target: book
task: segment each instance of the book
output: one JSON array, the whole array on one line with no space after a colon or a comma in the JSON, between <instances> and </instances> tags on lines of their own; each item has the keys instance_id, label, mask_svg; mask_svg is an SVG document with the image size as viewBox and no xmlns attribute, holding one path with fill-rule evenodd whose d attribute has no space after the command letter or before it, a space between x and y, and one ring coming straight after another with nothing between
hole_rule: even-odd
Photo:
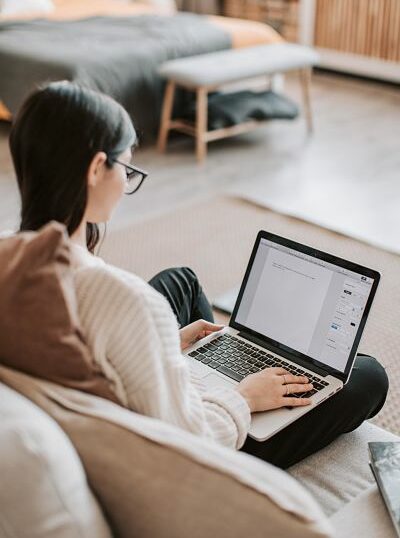
<instances>
[{"instance_id":1,"label":"book","mask_svg":"<svg viewBox=\"0 0 400 538\"><path fill-rule=\"evenodd\" d=\"M372 442L368 443L370 460L370 466L385 504L393 523L398 536L400 537L400 441L398 442Z\"/></svg>"}]
</instances>

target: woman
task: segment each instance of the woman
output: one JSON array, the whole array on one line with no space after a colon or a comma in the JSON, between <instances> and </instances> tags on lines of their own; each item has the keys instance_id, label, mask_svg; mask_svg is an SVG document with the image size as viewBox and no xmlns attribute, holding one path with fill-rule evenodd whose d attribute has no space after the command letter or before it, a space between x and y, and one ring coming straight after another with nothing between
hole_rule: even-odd
<instances>
[{"instance_id":1,"label":"woman","mask_svg":"<svg viewBox=\"0 0 400 538\"><path fill-rule=\"evenodd\" d=\"M153 278L148 284L136 276L109 265L92 254L100 236L96 223L107 222L123 193L132 194L140 187L147 174L130 164L137 137L127 112L111 98L67 82L59 82L35 91L24 104L13 125L10 137L10 146L22 200L21 230L36 230L51 220L56 220L66 225L73 247L76 291L82 328L95 359L110 380L121 404L143 414L161 419L230 447L241 448L283 468L287 467L328 444L340 434L352 430L377 413L384 404L388 388L385 371L374 358L358 356L350 382L338 393L266 442L259 443L247 438L251 412L274 409L284 406L311 405L309 400L290 397L285 394L309 391L312 386L305 377L292 375L282 368L269 368L247 377L234 388L218 388L206 391L200 382L192 376L182 351L194 341L223 327L214 324L211 308L193 272L186 268L166 270Z\"/></svg>"}]
</instances>

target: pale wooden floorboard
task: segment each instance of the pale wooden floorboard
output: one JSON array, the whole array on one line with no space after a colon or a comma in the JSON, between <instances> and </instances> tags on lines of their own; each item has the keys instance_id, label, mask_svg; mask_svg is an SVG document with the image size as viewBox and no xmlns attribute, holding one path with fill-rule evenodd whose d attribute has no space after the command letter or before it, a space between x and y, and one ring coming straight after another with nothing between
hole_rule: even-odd
<instances>
[{"instance_id":1,"label":"pale wooden floorboard","mask_svg":"<svg viewBox=\"0 0 400 538\"><path fill-rule=\"evenodd\" d=\"M209 145L208 158L203 165L196 164L193 141L189 139L172 140L167 154L161 155L152 147L139 148L134 160L150 172L150 176L139 193L124 200L116 211L111 226L116 228L169 211L190 202L241 187L242 190L262 183L268 189L289 197L305 190L311 195L324 189L333 190L337 182L351 186L352 196L359 191L365 208L365 219L373 211L397 214L400 191L400 89L373 82L354 80L318 72L313 78L312 99L315 122L315 135L308 137L303 116L292 122L277 121L268 123L257 131L231 139L215 142ZM0 229L16 226L18 222L18 198L7 145L8 125L2 124L0 128ZM297 77L288 77L285 88L287 93L297 100L301 97Z\"/></svg>"}]
</instances>

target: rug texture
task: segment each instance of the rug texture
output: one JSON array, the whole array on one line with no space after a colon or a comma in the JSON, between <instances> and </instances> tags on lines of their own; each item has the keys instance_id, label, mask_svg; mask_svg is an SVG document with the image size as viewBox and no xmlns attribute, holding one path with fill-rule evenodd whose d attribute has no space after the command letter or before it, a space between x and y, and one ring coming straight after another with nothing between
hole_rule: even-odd
<instances>
[{"instance_id":1,"label":"rug texture","mask_svg":"<svg viewBox=\"0 0 400 538\"><path fill-rule=\"evenodd\" d=\"M189 266L197 273L209 298L212 299L241 282L258 231L262 229L278 234L345 258L380 271L382 278L358 351L375 356L386 368L390 379L390 391L385 407L372 422L400 435L400 411L399 407L400 385L400 332L399 328L400 312L400 257L391 253L294 218L288 217L235 198L221 197L211 199L150 220L137 223L127 228L110 232L104 242L99 255L108 262L135 273L148 280L156 273L168 267Z\"/></svg>"},{"instance_id":2,"label":"rug texture","mask_svg":"<svg viewBox=\"0 0 400 538\"><path fill-rule=\"evenodd\" d=\"M231 189L230 194L266 208L288 216L297 218L367 243L377 247L400 255L400 239L398 231L400 227L400 213L397 206L397 199L393 198L389 200L387 194L380 184L369 184L367 189L358 183L350 182L346 177L333 181L321 183L319 190L312 185L312 195L309 189L299 188L298 192L287 195L283 189L273 190L265 186L265 182L256 181L249 185L240 185Z\"/></svg>"}]
</instances>

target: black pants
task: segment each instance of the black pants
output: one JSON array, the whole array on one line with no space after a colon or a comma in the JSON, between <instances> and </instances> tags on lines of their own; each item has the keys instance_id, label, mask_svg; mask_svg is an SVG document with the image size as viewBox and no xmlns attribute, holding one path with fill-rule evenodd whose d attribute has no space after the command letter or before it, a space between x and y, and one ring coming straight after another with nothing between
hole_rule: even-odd
<instances>
[{"instance_id":1,"label":"black pants","mask_svg":"<svg viewBox=\"0 0 400 538\"><path fill-rule=\"evenodd\" d=\"M354 368L349 381L342 390L266 441L258 442L248 437L242 450L282 468L288 467L326 446L341 434L354 430L365 420L375 416L384 405L388 389L388 380L385 370L374 358L359 354L356 359ZM172 268L159 273L149 283L167 298L178 320L180 326L184 326L198 319L213 321L212 310L194 272L188 268Z\"/></svg>"}]
</instances>

